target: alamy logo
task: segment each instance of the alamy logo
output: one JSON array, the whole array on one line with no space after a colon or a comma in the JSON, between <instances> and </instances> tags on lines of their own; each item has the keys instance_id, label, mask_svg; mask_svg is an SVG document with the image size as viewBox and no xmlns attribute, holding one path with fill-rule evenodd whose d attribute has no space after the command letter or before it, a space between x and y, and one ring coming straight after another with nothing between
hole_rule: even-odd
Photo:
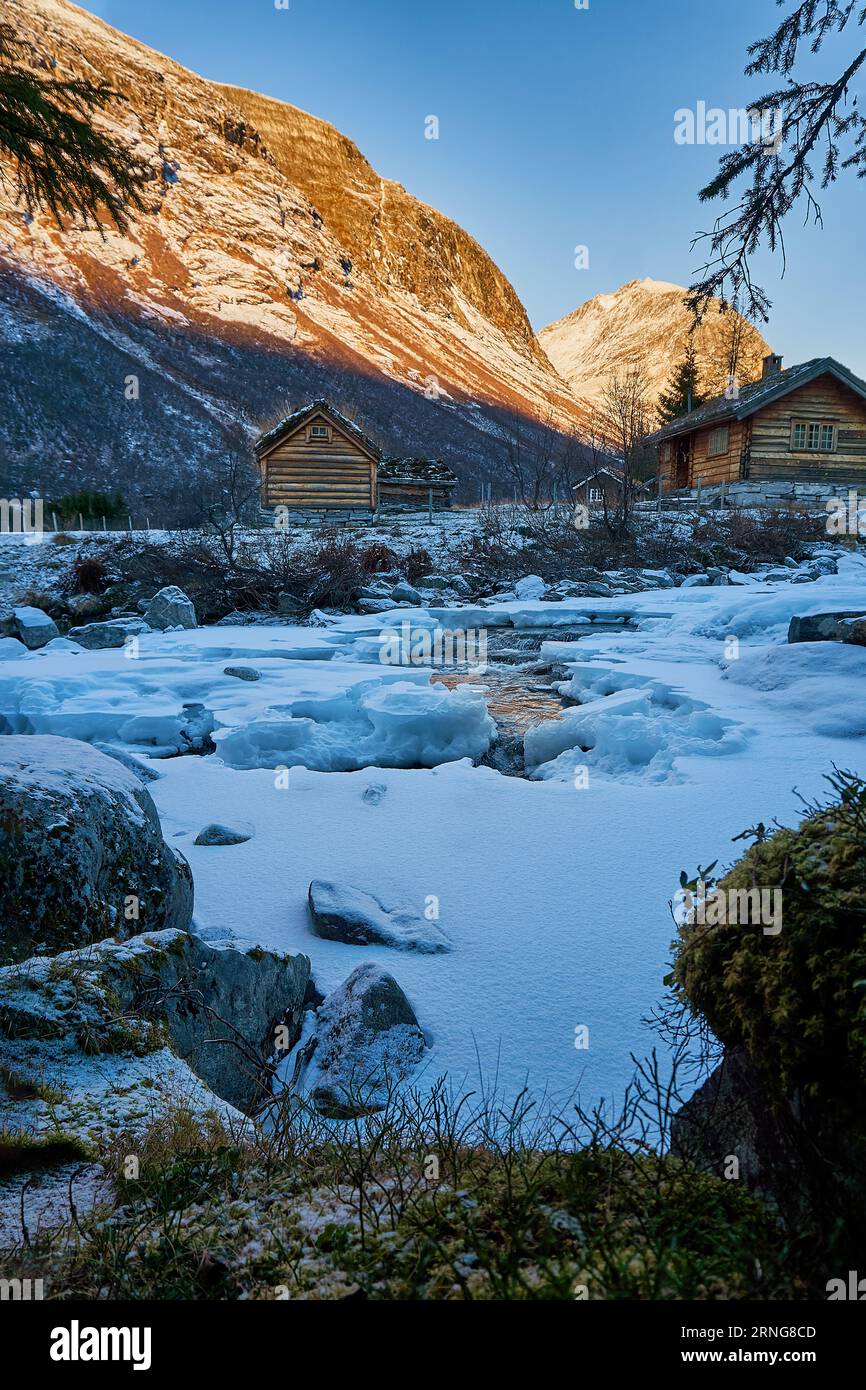
<instances>
[{"instance_id":1,"label":"alamy logo","mask_svg":"<svg viewBox=\"0 0 866 1390\"><path fill-rule=\"evenodd\" d=\"M22 1279L5 1279L0 1279L0 1301L41 1301L44 1297L44 1281L40 1279L32 1280L28 1278Z\"/></svg>"},{"instance_id":2,"label":"alamy logo","mask_svg":"<svg viewBox=\"0 0 866 1390\"><path fill-rule=\"evenodd\" d=\"M690 888L682 888L676 895L675 917L679 923L690 925L761 925L765 936L777 936L783 928L782 888L767 888L735 889L709 888L704 880L698 879L693 893Z\"/></svg>"},{"instance_id":3,"label":"alamy logo","mask_svg":"<svg viewBox=\"0 0 866 1390\"><path fill-rule=\"evenodd\" d=\"M782 111L778 108L763 110L756 108L708 108L706 101L698 101L695 109L681 108L675 112L674 141L680 145L708 145L737 147L758 144L777 150L784 134L784 120Z\"/></svg>"},{"instance_id":4,"label":"alamy logo","mask_svg":"<svg viewBox=\"0 0 866 1390\"><path fill-rule=\"evenodd\" d=\"M51 1334L50 1358L59 1362L116 1361L132 1362L134 1370L149 1370L151 1365L151 1342L152 1334L150 1328L106 1327L81 1326L77 1320L72 1320L70 1327L55 1327Z\"/></svg>"},{"instance_id":5,"label":"alamy logo","mask_svg":"<svg viewBox=\"0 0 866 1390\"><path fill-rule=\"evenodd\" d=\"M467 665L473 673L484 674L487 669L487 633L485 629L454 630L439 628L414 627L410 622L403 622L399 628L385 628L380 635L379 659L382 664L400 666L427 666L438 667Z\"/></svg>"},{"instance_id":6,"label":"alamy logo","mask_svg":"<svg viewBox=\"0 0 866 1390\"><path fill-rule=\"evenodd\" d=\"M0 534L20 534L25 536L27 544L37 543L42 540L44 533L44 504L42 498L29 498L13 499L0 498Z\"/></svg>"},{"instance_id":7,"label":"alamy logo","mask_svg":"<svg viewBox=\"0 0 866 1390\"><path fill-rule=\"evenodd\" d=\"M828 1301L866 1301L866 1278L859 1278L857 1271L848 1271L847 1280L840 1278L829 1279L826 1286Z\"/></svg>"}]
</instances>

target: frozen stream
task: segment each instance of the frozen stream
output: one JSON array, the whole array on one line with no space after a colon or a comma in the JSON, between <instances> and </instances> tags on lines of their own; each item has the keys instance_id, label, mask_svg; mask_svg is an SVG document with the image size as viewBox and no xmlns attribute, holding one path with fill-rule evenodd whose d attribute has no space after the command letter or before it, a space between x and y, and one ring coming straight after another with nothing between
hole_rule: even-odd
<instances>
[{"instance_id":1,"label":"frozen stream","mask_svg":"<svg viewBox=\"0 0 866 1390\"><path fill-rule=\"evenodd\" d=\"M832 643L787 645L788 624L795 613L866 610L866 565L860 556L841 555L838 574L811 583L676 589L612 599L520 602L327 618L320 627L224 627L144 636L134 660L119 650L85 651L61 640L29 655L9 638L0 643L0 730L83 738L146 762L165 836L189 858L195 881L197 930L212 942L242 941L310 956L317 988L326 995L366 959L385 965L408 993L430 1044L418 1081L422 1086L447 1073L456 1088L493 1082L511 1096L526 1084L561 1105L578 1090L584 1103L620 1096L632 1072L631 1053L642 1055L657 1042L642 1022L662 996L673 931L669 907L683 869L740 856L734 837L758 820L797 823L803 797L822 797L831 764L866 775L866 649ZM328 879L422 911L433 900L452 950L435 957L321 940L310 931L306 893L312 878ZM408 619L416 626L484 628L489 639L487 674L385 665L379 659L382 628ZM501 735L526 736L528 777L504 776L483 762L497 733L478 683L483 683ZM181 748L190 713L184 706L208 710L217 752L205 757L155 757ZM252 838L232 846L196 846L196 834L211 821L243 824ZM575 1048L576 1027L589 1029L589 1048ZM226 667L250 669L250 680L226 674Z\"/></svg>"}]
</instances>

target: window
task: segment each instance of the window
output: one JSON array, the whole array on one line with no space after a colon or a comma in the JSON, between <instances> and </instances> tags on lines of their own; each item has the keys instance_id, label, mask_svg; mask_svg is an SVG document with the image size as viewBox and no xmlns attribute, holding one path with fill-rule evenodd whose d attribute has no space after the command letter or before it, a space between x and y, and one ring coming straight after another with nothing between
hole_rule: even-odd
<instances>
[{"instance_id":1,"label":"window","mask_svg":"<svg viewBox=\"0 0 866 1390\"><path fill-rule=\"evenodd\" d=\"M729 443L729 426L721 426L710 431L708 446L708 457L716 456L728 453Z\"/></svg>"},{"instance_id":2,"label":"window","mask_svg":"<svg viewBox=\"0 0 866 1390\"><path fill-rule=\"evenodd\" d=\"M590 503L600 503L603 499L603 494L601 488L589 488L589 499Z\"/></svg>"},{"instance_id":3,"label":"window","mask_svg":"<svg viewBox=\"0 0 866 1390\"><path fill-rule=\"evenodd\" d=\"M835 452L837 430L835 423L824 421L795 421L792 426L791 443L792 451Z\"/></svg>"},{"instance_id":4,"label":"window","mask_svg":"<svg viewBox=\"0 0 866 1390\"><path fill-rule=\"evenodd\" d=\"M330 428L326 425L317 424L310 427L310 438L320 440L330 440Z\"/></svg>"}]
</instances>

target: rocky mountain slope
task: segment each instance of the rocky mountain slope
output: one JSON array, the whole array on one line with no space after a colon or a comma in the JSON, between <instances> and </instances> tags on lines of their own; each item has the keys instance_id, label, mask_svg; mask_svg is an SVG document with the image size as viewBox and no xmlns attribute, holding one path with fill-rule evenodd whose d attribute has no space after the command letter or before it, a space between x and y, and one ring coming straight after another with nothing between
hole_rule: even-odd
<instances>
[{"instance_id":1,"label":"rocky mountain slope","mask_svg":"<svg viewBox=\"0 0 866 1390\"><path fill-rule=\"evenodd\" d=\"M683 302L687 292L683 287L650 279L631 281L613 293L598 295L564 318L543 329L538 337L549 358L577 395L588 402L599 401L609 374L640 360L647 378L651 397L655 400L669 381L672 368L682 357L690 341L691 317ZM732 347L737 351L737 378L741 384L759 378L762 358L771 350L759 332L735 312L723 313L719 309L709 312L694 338L704 388L708 394L722 393L727 383Z\"/></svg>"},{"instance_id":2,"label":"rocky mountain slope","mask_svg":"<svg viewBox=\"0 0 866 1390\"><path fill-rule=\"evenodd\" d=\"M18 0L11 17L58 79L78 75L107 80L126 98L105 120L153 169L148 208L126 234L57 227L46 214L30 218L10 201L8 184L0 201L0 342L7 360L7 392L0 430L0 484L5 492L60 492L87 486L119 486L158 513L187 494L195 468L215 469L227 450L312 394L334 396L394 453L441 455L458 466L464 478L491 476L501 435L517 410L570 429L582 418L579 406L540 348L515 290L477 243L460 227L376 173L351 141L325 122L273 99L206 81L63 0Z\"/></svg>"}]
</instances>

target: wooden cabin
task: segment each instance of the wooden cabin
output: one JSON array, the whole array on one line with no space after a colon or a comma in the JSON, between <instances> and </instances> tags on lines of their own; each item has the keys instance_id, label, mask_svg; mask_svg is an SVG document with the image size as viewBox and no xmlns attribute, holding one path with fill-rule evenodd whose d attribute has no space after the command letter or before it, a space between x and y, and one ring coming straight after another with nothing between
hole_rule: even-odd
<instances>
[{"instance_id":1,"label":"wooden cabin","mask_svg":"<svg viewBox=\"0 0 866 1390\"><path fill-rule=\"evenodd\" d=\"M285 506L292 510L329 510L366 513L375 510L378 498L377 483L381 450L358 426L324 400L318 400L294 412L258 440L255 451L261 474L261 500L264 509Z\"/></svg>"},{"instance_id":2,"label":"wooden cabin","mask_svg":"<svg viewBox=\"0 0 866 1390\"><path fill-rule=\"evenodd\" d=\"M437 511L450 509L454 490L458 482L457 474L442 461L423 458L381 459L378 476L380 507L387 510L418 510L432 508Z\"/></svg>"},{"instance_id":3,"label":"wooden cabin","mask_svg":"<svg viewBox=\"0 0 866 1390\"><path fill-rule=\"evenodd\" d=\"M717 397L647 437L645 442L657 448L661 492L744 481L809 483L841 487L866 485L866 384L833 358L825 357L783 370L781 357L773 354L764 359L762 378L724 396Z\"/></svg>"},{"instance_id":4,"label":"wooden cabin","mask_svg":"<svg viewBox=\"0 0 866 1390\"><path fill-rule=\"evenodd\" d=\"M590 474L572 487L572 493L575 504L585 506L591 511L616 508L621 504L625 482L625 475L622 470L612 465L604 465L597 468ZM634 478L629 478L628 485L632 500L642 500L649 496L649 491L645 484Z\"/></svg>"},{"instance_id":5,"label":"wooden cabin","mask_svg":"<svg viewBox=\"0 0 866 1390\"><path fill-rule=\"evenodd\" d=\"M448 509L458 476L442 461L416 458L383 459L378 445L361 428L325 400L318 400L292 413L259 439L255 448L261 476L261 503L267 511L281 506L297 512L325 512L366 515L380 508L387 510L426 510L432 501L435 510Z\"/></svg>"}]
</instances>

